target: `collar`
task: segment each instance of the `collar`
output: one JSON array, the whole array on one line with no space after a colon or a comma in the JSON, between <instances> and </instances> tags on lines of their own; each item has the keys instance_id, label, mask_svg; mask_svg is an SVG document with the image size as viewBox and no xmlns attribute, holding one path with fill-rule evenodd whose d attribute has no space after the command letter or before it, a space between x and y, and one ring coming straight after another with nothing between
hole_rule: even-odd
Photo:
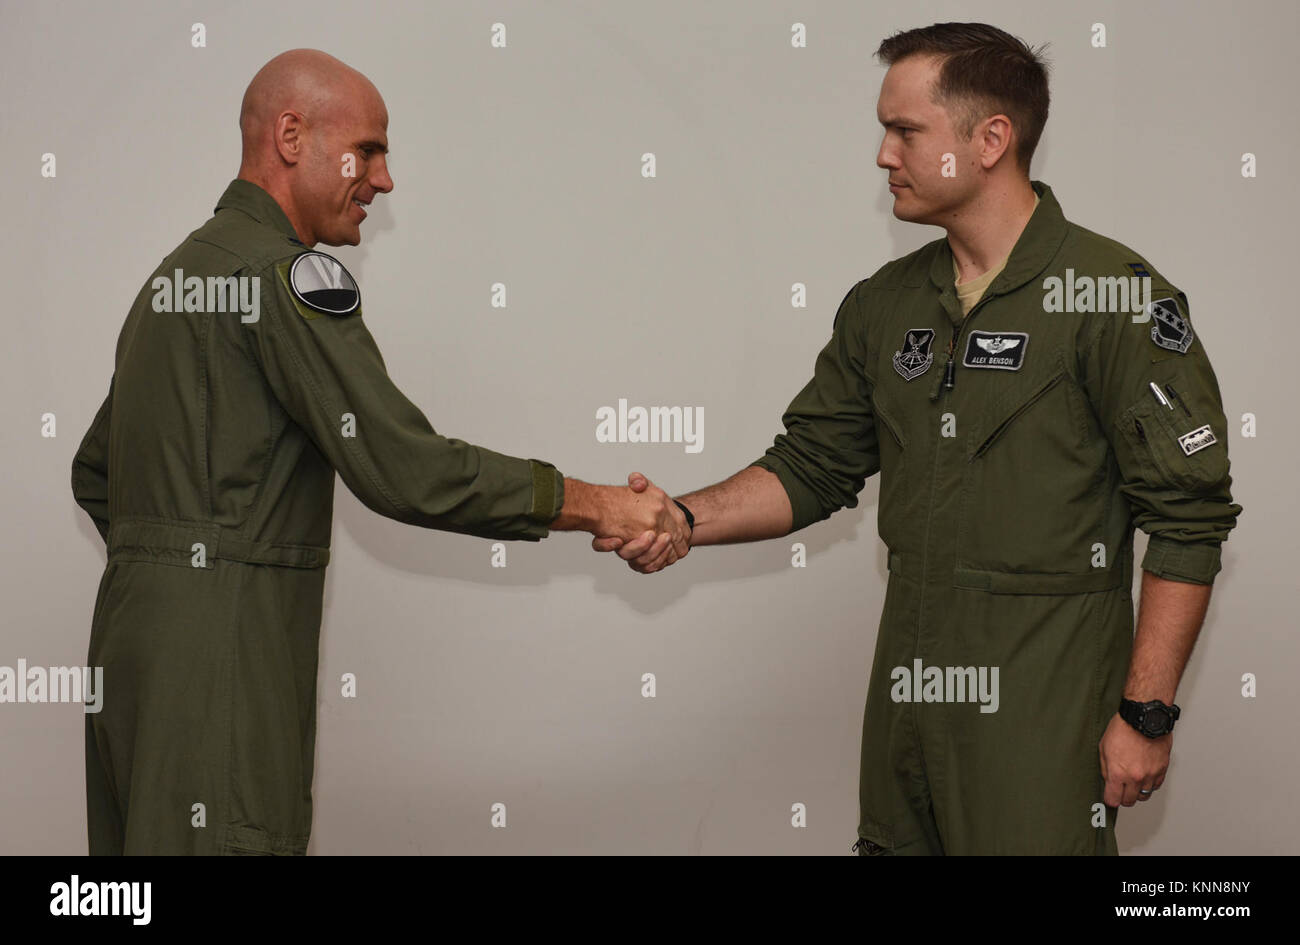
<instances>
[{"instance_id":1,"label":"collar","mask_svg":"<svg viewBox=\"0 0 1300 945\"><path fill-rule=\"evenodd\" d=\"M293 226L281 207L271 195L259 186L247 180L235 179L228 186L215 207L214 213L226 208L239 210L261 223L272 227L300 245L302 244Z\"/></svg>"},{"instance_id":2,"label":"collar","mask_svg":"<svg viewBox=\"0 0 1300 945\"><path fill-rule=\"evenodd\" d=\"M1028 282L1043 271L1055 256L1066 236L1068 225L1061 208L1050 187L1041 181L1031 181L1031 186L1040 199L1038 204L1014 246L1003 269L986 290L986 297L1011 291ZM945 239L940 241L940 245L930 268L930 281L945 294L954 293L953 259L949 242Z\"/></svg>"}]
</instances>

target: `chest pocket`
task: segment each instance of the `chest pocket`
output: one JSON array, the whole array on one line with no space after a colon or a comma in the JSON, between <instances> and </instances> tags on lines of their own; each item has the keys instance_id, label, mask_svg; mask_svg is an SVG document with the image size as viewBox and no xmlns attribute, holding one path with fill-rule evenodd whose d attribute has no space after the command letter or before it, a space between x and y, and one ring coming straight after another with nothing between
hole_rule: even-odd
<instances>
[{"instance_id":1,"label":"chest pocket","mask_svg":"<svg viewBox=\"0 0 1300 945\"><path fill-rule=\"evenodd\" d=\"M965 441L955 553L954 585L998 593L1039 594L1079 593L1120 586L1122 575L1115 550L1104 547L1108 491L1105 487L1107 447L1088 422L1086 404L1062 362L1047 363L1039 374L1011 387L977 416Z\"/></svg>"}]
</instances>

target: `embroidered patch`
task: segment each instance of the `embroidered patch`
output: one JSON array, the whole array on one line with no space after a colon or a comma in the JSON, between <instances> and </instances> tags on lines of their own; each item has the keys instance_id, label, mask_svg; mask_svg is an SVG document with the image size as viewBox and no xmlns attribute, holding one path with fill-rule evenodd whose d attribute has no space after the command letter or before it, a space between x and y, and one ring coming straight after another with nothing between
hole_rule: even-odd
<instances>
[{"instance_id":1,"label":"embroidered patch","mask_svg":"<svg viewBox=\"0 0 1300 945\"><path fill-rule=\"evenodd\" d=\"M1130 262L1126 264L1133 272L1136 277L1150 277L1149 273L1142 262Z\"/></svg>"},{"instance_id":2,"label":"embroidered patch","mask_svg":"<svg viewBox=\"0 0 1300 945\"><path fill-rule=\"evenodd\" d=\"M1152 341L1158 346L1181 354L1186 352L1194 339L1193 331L1189 323L1182 315L1177 302L1174 298L1167 298L1150 302L1146 310L1153 320L1151 332Z\"/></svg>"},{"instance_id":3,"label":"embroidered patch","mask_svg":"<svg viewBox=\"0 0 1300 945\"><path fill-rule=\"evenodd\" d=\"M1185 454L1189 456L1198 451L1216 443L1217 441L1209 425L1205 425L1177 438Z\"/></svg>"},{"instance_id":4,"label":"embroidered patch","mask_svg":"<svg viewBox=\"0 0 1300 945\"><path fill-rule=\"evenodd\" d=\"M341 263L327 254L313 251L303 253L295 258L289 271L288 284L294 297L313 310L334 316L341 317L354 313L359 307L359 290L354 280Z\"/></svg>"},{"instance_id":5,"label":"embroidered patch","mask_svg":"<svg viewBox=\"0 0 1300 945\"><path fill-rule=\"evenodd\" d=\"M924 374L934 361L931 347L935 334L933 329L911 329L906 333L902 348L894 353L893 362L895 369L905 380L910 381Z\"/></svg>"},{"instance_id":6,"label":"embroidered patch","mask_svg":"<svg viewBox=\"0 0 1300 945\"><path fill-rule=\"evenodd\" d=\"M969 367L1015 371L1019 370L1023 363L1029 337L1028 333L1018 332L993 332L973 331L969 335L961 364Z\"/></svg>"}]
</instances>

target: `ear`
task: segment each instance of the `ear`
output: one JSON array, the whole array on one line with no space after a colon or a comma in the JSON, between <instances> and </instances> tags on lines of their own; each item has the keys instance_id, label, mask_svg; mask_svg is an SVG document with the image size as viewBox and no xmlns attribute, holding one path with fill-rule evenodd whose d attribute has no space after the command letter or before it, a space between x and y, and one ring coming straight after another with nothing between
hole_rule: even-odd
<instances>
[{"instance_id":1,"label":"ear","mask_svg":"<svg viewBox=\"0 0 1300 945\"><path fill-rule=\"evenodd\" d=\"M1007 115L997 114L982 122L980 161L982 166L986 170L992 169L1009 149L1012 142L1012 125Z\"/></svg>"},{"instance_id":2,"label":"ear","mask_svg":"<svg viewBox=\"0 0 1300 945\"><path fill-rule=\"evenodd\" d=\"M286 110L279 115L274 126L274 142L281 159L287 164L294 165L302 159L305 145L303 138L304 124L302 115L294 111Z\"/></svg>"}]
</instances>

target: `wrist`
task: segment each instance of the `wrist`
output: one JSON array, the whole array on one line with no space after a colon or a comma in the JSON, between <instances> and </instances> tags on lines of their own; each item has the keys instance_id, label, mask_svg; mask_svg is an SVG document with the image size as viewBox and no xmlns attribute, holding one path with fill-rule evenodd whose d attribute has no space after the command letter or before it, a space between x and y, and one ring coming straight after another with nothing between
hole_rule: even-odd
<instances>
[{"instance_id":1,"label":"wrist","mask_svg":"<svg viewBox=\"0 0 1300 945\"><path fill-rule=\"evenodd\" d=\"M1164 691L1157 688L1133 687L1125 687L1121 699L1142 703L1153 701L1159 701L1167 705L1172 705L1175 700L1175 694L1171 691Z\"/></svg>"},{"instance_id":2,"label":"wrist","mask_svg":"<svg viewBox=\"0 0 1300 945\"><path fill-rule=\"evenodd\" d=\"M687 506L677 499L672 499L676 506L682 511L686 518L688 526L688 535L693 536L695 521L693 512Z\"/></svg>"},{"instance_id":3,"label":"wrist","mask_svg":"<svg viewBox=\"0 0 1300 945\"><path fill-rule=\"evenodd\" d=\"M1148 700L1141 702L1124 697L1121 702L1118 712L1119 717L1140 733L1149 738L1158 738L1170 733L1181 714L1181 709L1176 705L1157 700Z\"/></svg>"},{"instance_id":4,"label":"wrist","mask_svg":"<svg viewBox=\"0 0 1300 945\"><path fill-rule=\"evenodd\" d=\"M607 518L607 504L604 493L607 488L566 477L564 481L564 502L559 514L550 527L553 530L576 530L596 533L600 525Z\"/></svg>"}]
</instances>

